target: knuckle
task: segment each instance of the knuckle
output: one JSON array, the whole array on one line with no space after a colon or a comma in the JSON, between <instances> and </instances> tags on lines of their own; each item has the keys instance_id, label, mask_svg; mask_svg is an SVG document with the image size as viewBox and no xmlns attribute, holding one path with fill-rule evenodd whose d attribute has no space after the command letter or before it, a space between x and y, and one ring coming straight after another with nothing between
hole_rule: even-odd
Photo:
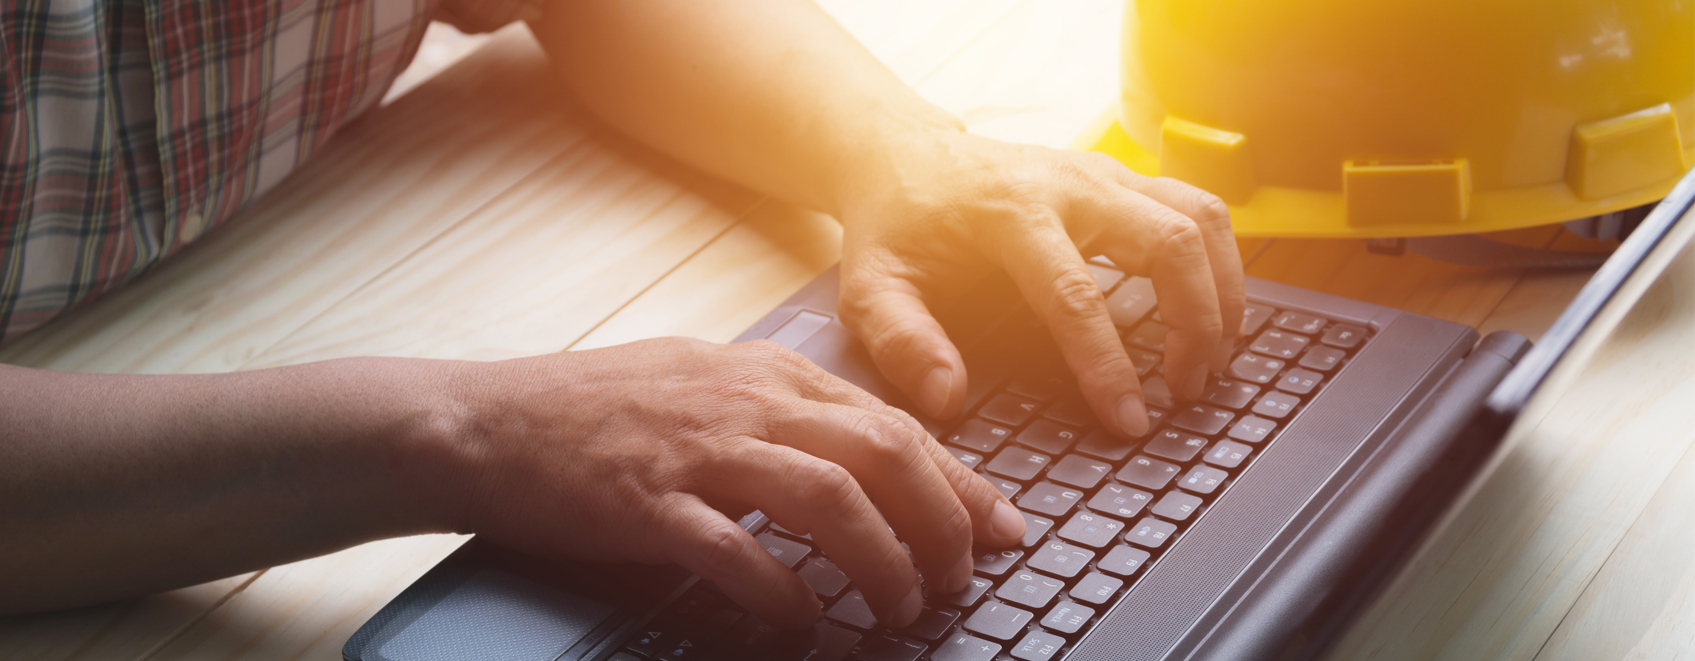
<instances>
[{"instance_id":1,"label":"knuckle","mask_svg":"<svg viewBox=\"0 0 1695 661\"><path fill-rule=\"evenodd\" d=\"M1090 273L1081 266L1069 265L1055 278L1053 288L1053 311L1063 320L1069 322L1078 322L1088 320L1105 314L1105 304L1096 281Z\"/></svg>"},{"instance_id":2,"label":"knuckle","mask_svg":"<svg viewBox=\"0 0 1695 661\"><path fill-rule=\"evenodd\" d=\"M728 521L716 521L700 532L705 552L702 561L709 570L719 576L725 575L739 566L749 551L743 531Z\"/></svg>"},{"instance_id":3,"label":"knuckle","mask_svg":"<svg viewBox=\"0 0 1695 661\"><path fill-rule=\"evenodd\" d=\"M836 518L844 518L854 511L859 492L858 486L847 470L835 464L820 460L804 464L805 468L798 470L802 485L801 493L797 495L809 510Z\"/></svg>"},{"instance_id":4,"label":"knuckle","mask_svg":"<svg viewBox=\"0 0 1695 661\"><path fill-rule=\"evenodd\" d=\"M859 416L854 425L853 434L862 440L862 451L868 459L870 465L899 471L903 474L911 469L916 462L925 457L913 447L910 431L893 418L875 413L867 412Z\"/></svg>"}]
</instances>

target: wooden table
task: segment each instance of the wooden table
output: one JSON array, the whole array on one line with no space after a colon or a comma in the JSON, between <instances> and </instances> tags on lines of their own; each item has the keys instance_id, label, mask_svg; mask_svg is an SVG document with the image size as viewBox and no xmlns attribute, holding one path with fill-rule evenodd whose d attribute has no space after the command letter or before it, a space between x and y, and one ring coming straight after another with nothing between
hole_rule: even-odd
<instances>
[{"instance_id":1,"label":"wooden table","mask_svg":"<svg viewBox=\"0 0 1695 661\"><path fill-rule=\"evenodd\" d=\"M618 137L585 115L553 81L526 30L513 25L451 68L363 118L238 221L136 283L0 349L0 361L65 370L162 373L231 371L356 355L497 359L679 334L726 341L839 258L839 229L831 221L705 177ZM1686 415L1695 395L1695 254L1686 251L1542 424L1518 440L1502 465L1346 641L1336 658L1571 659L1674 658L1695 655L1695 491L1695 430ZM1120 0L827 0L828 9L906 81L985 135L1057 146L1071 145L1115 98ZM437 535L374 542L331 555L140 599L66 612L0 620L0 659L335 658L352 630L465 538ZM1358 241L1242 240L1250 274L1478 326L1539 335L1588 276L1469 268L1369 254ZM1521 243L1582 247L1584 242L1554 227L1505 236Z\"/></svg>"}]
</instances>

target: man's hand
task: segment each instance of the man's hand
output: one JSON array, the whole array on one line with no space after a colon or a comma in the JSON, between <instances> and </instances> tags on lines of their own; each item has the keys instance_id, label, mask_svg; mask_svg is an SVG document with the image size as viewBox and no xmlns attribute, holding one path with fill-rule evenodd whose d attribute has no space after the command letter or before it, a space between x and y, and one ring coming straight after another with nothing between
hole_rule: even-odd
<instances>
[{"instance_id":1,"label":"man's hand","mask_svg":"<svg viewBox=\"0 0 1695 661\"><path fill-rule=\"evenodd\" d=\"M1199 397L1208 372L1225 369L1245 308L1242 268L1225 206L1217 197L1175 180L1140 176L1107 156L1004 143L956 131L936 130L912 133L854 165L860 174L836 198L843 229L842 312L844 321L867 344L884 374L930 414L947 420L961 412L967 377L958 351L931 314L931 306L954 297L993 268L1004 268L1051 332L1098 418L1128 435L1144 434L1148 423L1137 374L1108 315L1102 294L1084 263L1084 255L1103 254L1130 273L1152 277L1166 325L1166 379L1179 397Z\"/></svg>"},{"instance_id":2,"label":"man's hand","mask_svg":"<svg viewBox=\"0 0 1695 661\"><path fill-rule=\"evenodd\" d=\"M819 605L808 585L759 546L732 518L757 507L787 529L808 534L854 582L883 622L904 627L920 613L919 571L929 584L949 592L964 588L972 573L972 540L999 547L1022 537L1023 520L990 484L961 465L908 416L774 343L763 341L728 346L681 339L662 339L603 349L492 363L464 363L456 378L469 419L453 454L466 464L446 473L472 476L453 526L527 553L613 561L674 562L715 583L736 601L769 621L799 626L817 619ZM911 546L910 558L895 535Z\"/></svg>"}]
</instances>

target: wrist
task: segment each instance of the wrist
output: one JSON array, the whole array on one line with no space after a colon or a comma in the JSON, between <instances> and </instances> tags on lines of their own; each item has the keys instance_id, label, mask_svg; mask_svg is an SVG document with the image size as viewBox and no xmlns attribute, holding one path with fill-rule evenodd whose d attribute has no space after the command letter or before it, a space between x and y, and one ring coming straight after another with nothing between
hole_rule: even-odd
<instances>
[{"instance_id":1,"label":"wrist","mask_svg":"<svg viewBox=\"0 0 1695 661\"><path fill-rule=\"evenodd\" d=\"M920 163L946 150L942 145L950 138L965 134L965 125L961 120L938 107L920 101L924 107L901 113L888 113L870 126L863 136L844 141L839 148L839 157L832 172L826 195L827 207L823 210L841 221L852 216L850 210L869 196L900 185L907 177L905 172L915 167L927 167Z\"/></svg>"},{"instance_id":2,"label":"wrist","mask_svg":"<svg viewBox=\"0 0 1695 661\"><path fill-rule=\"evenodd\" d=\"M374 437L380 439L377 472L387 478L386 491L391 495L388 515L407 532L468 532L467 510L476 472L477 452L476 424L468 401L466 383L474 363L441 360L362 358L356 368L368 376L367 387L386 393L390 405L383 407L382 422Z\"/></svg>"}]
</instances>

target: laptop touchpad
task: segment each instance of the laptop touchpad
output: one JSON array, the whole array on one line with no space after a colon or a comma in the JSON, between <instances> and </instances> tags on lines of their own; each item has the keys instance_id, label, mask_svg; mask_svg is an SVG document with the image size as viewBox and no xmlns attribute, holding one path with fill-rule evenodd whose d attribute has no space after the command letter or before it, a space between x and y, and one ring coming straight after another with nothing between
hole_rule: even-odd
<instances>
[{"instance_id":1,"label":"laptop touchpad","mask_svg":"<svg viewBox=\"0 0 1695 661\"><path fill-rule=\"evenodd\" d=\"M616 610L614 606L580 595L560 591L497 569L481 569L379 649L381 658L391 661L430 661L473 658L496 658L514 661L552 661L588 634Z\"/></svg>"}]
</instances>

